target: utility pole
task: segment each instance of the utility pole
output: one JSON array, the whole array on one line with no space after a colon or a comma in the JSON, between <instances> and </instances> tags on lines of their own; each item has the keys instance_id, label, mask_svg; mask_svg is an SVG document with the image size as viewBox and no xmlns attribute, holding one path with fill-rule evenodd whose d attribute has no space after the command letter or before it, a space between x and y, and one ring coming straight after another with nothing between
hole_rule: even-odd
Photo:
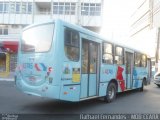
<instances>
[{"instance_id":1,"label":"utility pole","mask_svg":"<svg viewBox=\"0 0 160 120\"><path fill-rule=\"evenodd\" d=\"M157 72L158 71L158 67L159 55L159 51L160 37L160 28L158 28L157 35L157 44L155 58L156 58L155 65L155 71Z\"/></svg>"}]
</instances>

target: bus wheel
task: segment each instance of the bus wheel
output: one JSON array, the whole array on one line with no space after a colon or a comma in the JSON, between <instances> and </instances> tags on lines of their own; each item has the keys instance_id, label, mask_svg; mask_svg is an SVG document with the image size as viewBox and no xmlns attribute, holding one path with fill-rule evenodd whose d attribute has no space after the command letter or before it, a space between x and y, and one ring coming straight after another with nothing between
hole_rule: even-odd
<instances>
[{"instance_id":1,"label":"bus wheel","mask_svg":"<svg viewBox=\"0 0 160 120\"><path fill-rule=\"evenodd\" d=\"M159 84L158 84L157 85L159 88L160 86Z\"/></svg>"},{"instance_id":2,"label":"bus wheel","mask_svg":"<svg viewBox=\"0 0 160 120\"><path fill-rule=\"evenodd\" d=\"M113 101L116 97L116 86L113 82L108 85L105 98L104 97L105 102L109 103Z\"/></svg>"}]
</instances>

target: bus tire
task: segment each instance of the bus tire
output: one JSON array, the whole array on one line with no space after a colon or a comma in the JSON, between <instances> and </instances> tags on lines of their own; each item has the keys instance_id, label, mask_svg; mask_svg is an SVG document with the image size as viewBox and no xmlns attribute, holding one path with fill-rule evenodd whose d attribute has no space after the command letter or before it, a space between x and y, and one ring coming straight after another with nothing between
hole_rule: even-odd
<instances>
[{"instance_id":1,"label":"bus tire","mask_svg":"<svg viewBox=\"0 0 160 120\"><path fill-rule=\"evenodd\" d=\"M159 88L160 86L159 84L156 84Z\"/></svg>"},{"instance_id":2,"label":"bus tire","mask_svg":"<svg viewBox=\"0 0 160 120\"><path fill-rule=\"evenodd\" d=\"M112 82L110 83L109 84L106 91L106 96L104 98L105 102L109 103L113 101L116 97L116 92L117 92L115 83Z\"/></svg>"}]
</instances>

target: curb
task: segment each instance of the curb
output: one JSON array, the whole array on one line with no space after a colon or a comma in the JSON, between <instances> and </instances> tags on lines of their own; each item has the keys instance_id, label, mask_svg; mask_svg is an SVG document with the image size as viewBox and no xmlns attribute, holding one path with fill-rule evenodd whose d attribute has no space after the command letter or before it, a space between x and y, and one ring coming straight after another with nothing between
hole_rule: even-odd
<instances>
[{"instance_id":1,"label":"curb","mask_svg":"<svg viewBox=\"0 0 160 120\"><path fill-rule=\"evenodd\" d=\"M0 81L14 81L14 78L0 78Z\"/></svg>"}]
</instances>

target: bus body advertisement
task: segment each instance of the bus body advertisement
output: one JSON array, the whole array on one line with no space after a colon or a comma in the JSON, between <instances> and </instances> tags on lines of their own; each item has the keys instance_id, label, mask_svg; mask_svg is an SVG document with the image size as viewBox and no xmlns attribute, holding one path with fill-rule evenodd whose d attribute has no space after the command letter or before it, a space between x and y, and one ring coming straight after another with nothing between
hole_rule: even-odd
<instances>
[{"instance_id":1,"label":"bus body advertisement","mask_svg":"<svg viewBox=\"0 0 160 120\"><path fill-rule=\"evenodd\" d=\"M117 92L123 92L129 90L136 89L143 90L143 86L148 84L150 81L151 73L151 60L146 54L113 42L108 40L105 40L95 33L78 26L67 23L61 20L56 20L46 23L38 24L29 26L23 30L20 42L18 53L18 65L16 71L15 81L17 88L25 93L38 96L45 97L62 100L71 101L80 101L93 98L103 97L108 102L112 102L115 98Z\"/></svg>"}]
</instances>

